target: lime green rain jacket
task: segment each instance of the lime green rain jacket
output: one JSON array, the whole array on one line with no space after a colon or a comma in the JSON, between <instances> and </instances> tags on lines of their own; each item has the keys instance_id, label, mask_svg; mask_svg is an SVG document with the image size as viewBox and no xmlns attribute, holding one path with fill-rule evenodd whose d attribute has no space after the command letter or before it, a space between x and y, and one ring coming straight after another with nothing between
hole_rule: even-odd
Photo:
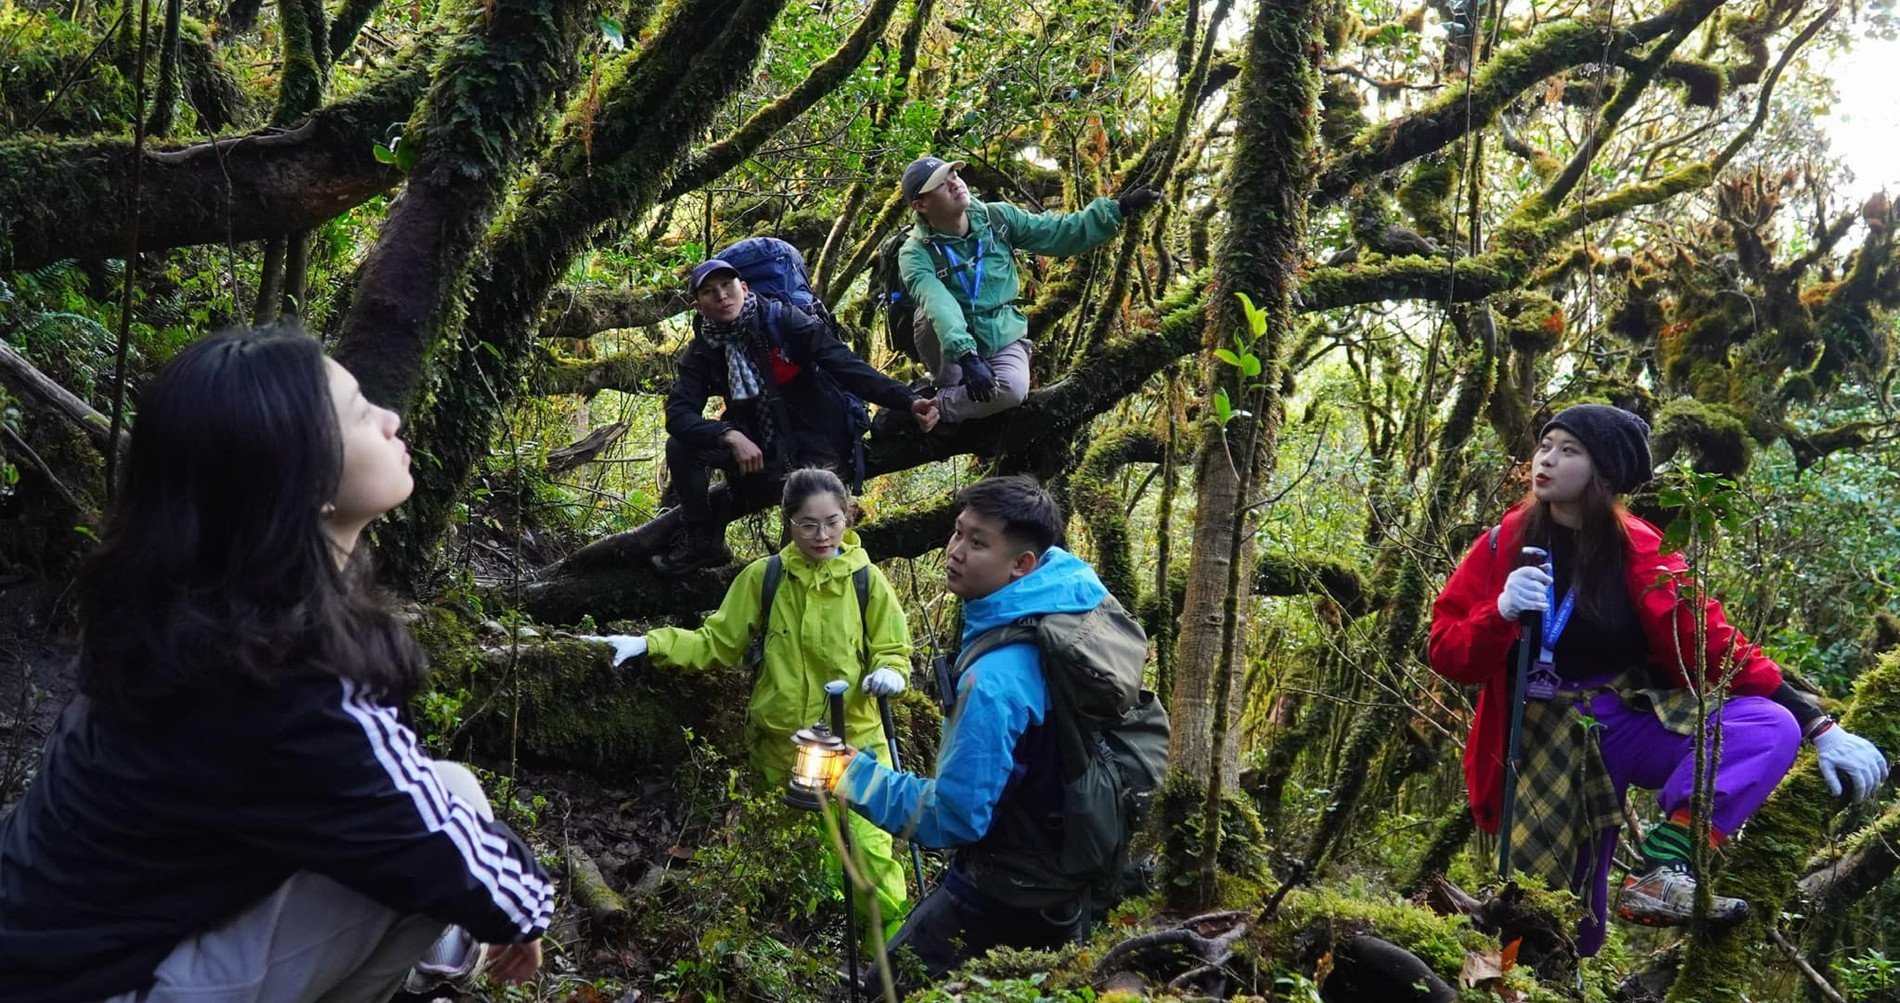
<instances>
[{"instance_id":1,"label":"lime green rain jacket","mask_svg":"<svg viewBox=\"0 0 1900 1003\"><path fill-rule=\"evenodd\" d=\"M888 580L870 561L854 530L843 534L839 556L818 563L808 560L793 543L780 552L784 567L764 645L764 657L748 708L749 741L754 765L776 778L789 773L794 759L791 734L827 717L824 684L840 678L850 684L846 699L847 740L857 749L883 751L886 744L875 700L859 688L862 677L877 667L889 667L909 677L911 640L900 602ZM696 631L662 626L646 634L652 663L692 671L740 664L756 631L766 559L760 559L741 570L718 608ZM862 623L851 576L856 568L871 566L868 604Z\"/></svg>"},{"instance_id":2,"label":"lime green rain jacket","mask_svg":"<svg viewBox=\"0 0 1900 1003\"><path fill-rule=\"evenodd\" d=\"M1027 319L1016 304L1020 290L1019 274L1012 248L1043 255L1064 256L1080 254L1110 239L1123 221L1117 201L1101 196L1075 213L1031 213L1006 203L982 203L972 200L967 210L970 232L961 238L937 232L919 214L899 254L899 269L904 286L922 307L938 337L945 360L955 360L975 347L986 358L1027 335ZM940 280L937 275L939 265L923 242L933 242L950 253L944 260L946 266L971 261L981 244L981 282L975 284L975 268L960 269ZM1007 244L992 237L991 212L1007 229ZM971 285L978 287L974 299L970 294Z\"/></svg>"}]
</instances>

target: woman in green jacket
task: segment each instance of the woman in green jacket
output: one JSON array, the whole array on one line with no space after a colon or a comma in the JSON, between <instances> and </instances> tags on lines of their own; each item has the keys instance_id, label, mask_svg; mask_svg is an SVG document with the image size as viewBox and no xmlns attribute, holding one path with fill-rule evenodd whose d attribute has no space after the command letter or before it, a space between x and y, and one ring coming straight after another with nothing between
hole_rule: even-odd
<instances>
[{"instance_id":1,"label":"woman in green jacket","mask_svg":"<svg viewBox=\"0 0 1900 1003\"><path fill-rule=\"evenodd\" d=\"M751 761L769 788L784 786L794 764L793 732L827 718L825 683L841 679L852 685L846 700L846 741L889 765L877 701L906 689L912 647L907 622L893 587L869 558L851 527L846 489L835 473L818 467L794 470L783 487L782 510L792 542L777 554L783 569L763 639L763 656L748 707L748 747ZM616 661L644 654L653 664L691 671L742 664L753 639L760 635L761 596L770 557L752 562L736 578L718 609L696 631L664 626L638 637L614 637ZM849 820L854 849L861 855L887 925L902 918L908 908L903 871L894 857L892 836L854 813ZM860 568L869 575L864 607L861 611L854 578Z\"/></svg>"}]
</instances>

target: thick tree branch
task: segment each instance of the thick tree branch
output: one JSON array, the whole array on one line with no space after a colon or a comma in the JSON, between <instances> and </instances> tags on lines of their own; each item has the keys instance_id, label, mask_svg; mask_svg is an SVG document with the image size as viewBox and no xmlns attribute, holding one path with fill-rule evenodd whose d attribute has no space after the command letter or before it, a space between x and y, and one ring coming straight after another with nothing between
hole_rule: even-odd
<instances>
[{"instance_id":1,"label":"thick tree branch","mask_svg":"<svg viewBox=\"0 0 1900 1003\"><path fill-rule=\"evenodd\" d=\"M1364 266L1320 267L1307 272L1299 288L1300 309L1309 311L1390 300L1425 299L1441 302L1474 302L1523 285L1538 265L1566 238L1590 223L1606 219L1639 206L1655 204L1708 185L1712 176L1707 165L1699 164L1674 172L1654 182L1633 185L1601 198L1576 205L1553 217L1517 216L1494 238L1494 250L1447 264L1443 259L1409 256Z\"/></svg>"},{"instance_id":2,"label":"thick tree branch","mask_svg":"<svg viewBox=\"0 0 1900 1003\"><path fill-rule=\"evenodd\" d=\"M675 349L657 348L646 352L622 353L595 360L581 360L555 355L531 379L537 392L545 394L578 394L590 397L606 389L627 393L662 394L668 390L675 376L674 360L677 353Z\"/></svg>"},{"instance_id":3,"label":"thick tree branch","mask_svg":"<svg viewBox=\"0 0 1900 1003\"><path fill-rule=\"evenodd\" d=\"M845 42L790 91L753 114L736 131L695 158L675 178L661 198L672 200L702 187L744 161L771 136L838 87L859 67L875 40L881 36L897 5L897 0L877 0Z\"/></svg>"},{"instance_id":4,"label":"thick tree branch","mask_svg":"<svg viewBox=\"0 0 1900 1003\"><path fill-rule=\"evenodd\" d=\"M139 190L140 250L253 240L309 229L389 189L400 177L392 168L375 162L371 149L390 124L406 120L427 83L434 47L420 44L359 95L318 110L294 130L270 130L167 150L147 151ZM130 140L48 141L25 137L0 143L0 270L31 269L63 258L118 258L124 253L124 223L134 154Z\"/></svg>"},{"instance_id":5,"label":"thick tree branch","mask_svg":"<svg viewBox=\"0 0 1900 1003\"><path fill-rule=\"evenodd\" d=\"M940 426L927 437L900 422L897 433L875 432L866 444L867 475L875 476L962 454L993 455L1040 441L1063 441L1133 392L1171 362L1198 347L1205 304L1198 284L1181 289L1163 305L1167 312L1147 335L1110 345L1059 383L1033 393L1022 406L991 418ZM668 540L676 527L676 511L670 511L639 527L598 540L543 570L526 587L526 609L544 622L572 622L588 612L601 619L683 612L715 606L735 569L727 568L670 578L653 572L647 558ZM945 540L954 513L942 507L869 523L860 531L867 549L878 559L921 554Z\"/></svg>"},{"instance_id":6,"label":"thick tree branch","mask_svg":"<svg viewBox=\"0 0 1900 1003\"><path fill-rule=\"evenodd\" d=\"M550 297L548 308L544 311L538 335L544 338L585 339L604 331L643 327L654 324L690 309L692 303L681 288L675 286L661 289L603 289L599 288L557 289Z\"/></svg>"},{"instance_id":7,"label":"thick tree branch","mask_svg":"<svg viewBox=\"0 0 1900 1003\"><path fill-rule=\"evenodd\" d=\"M1350 616L1361 616L1370 611L1373 605L1371 588L1365 577L1356 567L1315 555L1265 554L1257 558L1253 591L1258 595L1280 597L1309 594L1324 595L1336 603Z\"/></svg>"}]
</instances>

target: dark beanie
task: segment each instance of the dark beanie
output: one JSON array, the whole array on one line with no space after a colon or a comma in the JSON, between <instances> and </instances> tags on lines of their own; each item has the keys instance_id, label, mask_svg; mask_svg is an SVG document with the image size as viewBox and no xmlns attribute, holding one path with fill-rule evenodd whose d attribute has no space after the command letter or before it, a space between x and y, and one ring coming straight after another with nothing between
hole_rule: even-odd
<instances>
[{"instance_id":1,"label":"dark beanie","mask_svg":"<svg viewBox=\"0 0 1900 1003\"><path fill-rule=\"evenodd\" d=\"M1597 469L1617 494L1628 493L1651 479L1653 470L1648 440L1650 427L1639 415L1614 406L1598 404L1584 404L1570 407L1559 413L1544 426L1539 438L1555 429L1564 429L1582 442Z\"/></svg>"}]
</instances>

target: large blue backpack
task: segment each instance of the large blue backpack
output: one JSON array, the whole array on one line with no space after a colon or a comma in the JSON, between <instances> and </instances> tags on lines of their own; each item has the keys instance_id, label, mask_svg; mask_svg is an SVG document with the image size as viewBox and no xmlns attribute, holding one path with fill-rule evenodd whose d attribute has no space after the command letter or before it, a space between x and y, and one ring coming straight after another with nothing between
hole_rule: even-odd
<instances>
[{"instance_id":1,"label":"large blue backpack","mask_svg":"<svg viewBox=\"0 0 1900 1003\"><path fill-rule=\"evenodd\" d=\"M712 256L731 265L752 291L768 302L761 305L765 331L773 346L787 350L781 328L780 308L791 307L820 320L832 337L848 344L833 313L813 291L803 255L795 246L779 238L764 236L743 239L724 248ZM871 427L866 401L836 385L829 375L810 367L814 378L825 381L842 402L845 426L851 435L852 489L855 494L861 487L864 476L863 434Z\"/></svg>"}]
</instances>

